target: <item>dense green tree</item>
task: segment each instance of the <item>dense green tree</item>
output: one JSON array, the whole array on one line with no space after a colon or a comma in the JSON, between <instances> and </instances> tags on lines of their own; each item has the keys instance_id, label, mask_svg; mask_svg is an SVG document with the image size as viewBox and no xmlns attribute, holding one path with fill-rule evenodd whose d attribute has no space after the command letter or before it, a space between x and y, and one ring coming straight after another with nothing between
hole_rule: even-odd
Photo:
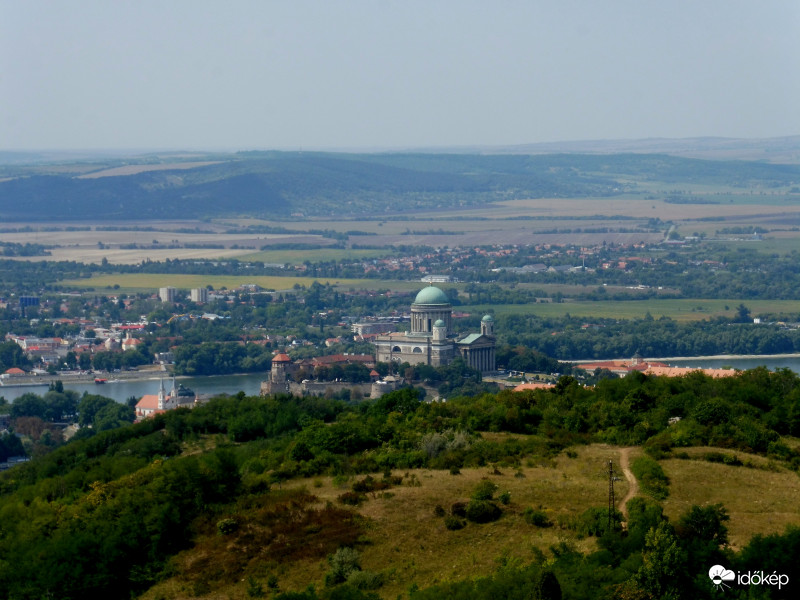
<instances>
[{"instance_id":1,"label":"dense green tree","mask_svg":"<svg viewBox=\"0 0 800 600\"><path fill-rule=\"evenodd\" d=\"M0 435L0 462L6 461L9 457L18 456L25 456L25 452L21 439L15 435L6 432Z\"/></svg>"},{"instance_id":2,"label":"dense green tree","mask_svg":"<svg viewBox=\"0 0 800 600\"><path fill-rule=\"evenodd\" d=\"M638 589L643 593L645 598L657 598L667 600L692 597L687 592L687 587L682 579L685 575L687 558L685 551L681 547L670 526L666 521L662 521L645 535L645 548L643 554L643 564L632 579L629 585L634 589Z\"/></svg>"},{"instance_id":3,"label":"dense green tree","mask_svg":"<svg viewBox=\"0 0 800 600\"><path fill-rule=\"evenodd\" d=\"M29 368L31 364L24 351L16 342L10 341L0 342L0 372L3 372L12 367L23 368Z\"/></svg>"}]
</instances>

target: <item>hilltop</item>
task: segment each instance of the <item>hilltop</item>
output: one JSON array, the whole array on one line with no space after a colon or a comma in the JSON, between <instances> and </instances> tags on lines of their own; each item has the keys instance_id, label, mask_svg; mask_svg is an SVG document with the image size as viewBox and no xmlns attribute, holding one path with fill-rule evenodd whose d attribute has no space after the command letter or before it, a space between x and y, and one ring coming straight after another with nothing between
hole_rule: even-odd
<instances>
[{"instance_id":1,"label":"hilltop","mask_svg":"<svg viewBox=\"0 0 800 600\"><path fill-rule=\"evenodd\" d=\"M10 164L0 168L0 215L5 221L88 220L206 219L225 216L284 218L370 215L374 217L437 209L460 209L483 206L500 201L537 198L623 198L630 194L648 194L653 181L672 186L721 186L761 190L788 189L800 185L800 165L747 161L702 160L658 154L441 154L421 153L347 154L303 152L244 152L233 154L154 155L65 162L38 162L30 165Z\"/></svg>"},{"instance_id":2,"label":"hilltop","mask_svg":"<svg viewBox=\"0 0 800 600\"><path fill-rule=\"evenodd\" d=\"M364 403L284 396L219 398L193 410L178 409L137 425L96 432L84 427L70 443L0 475L0 585L12 599L38 598L54 592L61 598L227 598L270 597L285 600L464 597L602 598L639 597L711 598L714 591L706 576L708 565L724 564L738 570L763 569L797 580L800 514L796 505L800 457L796 403L800 380L789 372L758 369L718 381L697 373L674 379L633 374L586 389L564 376L553 389L490 394L427 403L410 387ZM620 510L608 511L608 460L622 466L620 446L633 447L629 466L640 491ZM629 483L621 478L616 484L617 498L625 498ZM690 579L674 581L673 573L690 573Z\"/></svg>"}]
</instances>

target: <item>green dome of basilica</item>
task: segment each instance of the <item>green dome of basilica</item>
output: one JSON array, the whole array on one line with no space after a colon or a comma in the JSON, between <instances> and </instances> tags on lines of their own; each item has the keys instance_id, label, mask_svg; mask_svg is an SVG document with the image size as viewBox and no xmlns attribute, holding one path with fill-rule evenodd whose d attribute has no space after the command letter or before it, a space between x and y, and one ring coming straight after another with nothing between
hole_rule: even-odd
<instances>
[{"instance_id":1,"label":"green dome of basilica","mask_svg":"<svg viewBox=\"0 0 800 600\"><path fill-rule=\"evenodd\" d=\"M414 302L416 304L426 304L431 305L450 304L450 301L448 297L441 289L434 286L428 286L430 287L423 288L417 295Z\"/></svg>"}]
</instances>

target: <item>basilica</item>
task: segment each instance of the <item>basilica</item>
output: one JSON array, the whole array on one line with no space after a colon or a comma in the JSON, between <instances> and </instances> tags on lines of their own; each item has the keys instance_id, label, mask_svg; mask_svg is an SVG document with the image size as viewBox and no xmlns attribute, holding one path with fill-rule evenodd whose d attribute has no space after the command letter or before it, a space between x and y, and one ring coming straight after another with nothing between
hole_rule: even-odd
<instances>
[{"instance_id":1,"label":"basilica","mask_svg":"<svg viewBox=\"0 0 800 600\"><path fill-rule=\"evenodd\" d=\"M495 348L494 319L489 315L482 317L480 333L472 333L460 339L452 333L452 306L448 297L440 288L431 285L420 290L411 306L411 326L409 332L395 332L377 336L374 342L376 349L376 360L380 362L404 362L434 366L446 365L459 356L464 358L468 365L484 373L495 371Z\"/></svg>"}]
</instances>

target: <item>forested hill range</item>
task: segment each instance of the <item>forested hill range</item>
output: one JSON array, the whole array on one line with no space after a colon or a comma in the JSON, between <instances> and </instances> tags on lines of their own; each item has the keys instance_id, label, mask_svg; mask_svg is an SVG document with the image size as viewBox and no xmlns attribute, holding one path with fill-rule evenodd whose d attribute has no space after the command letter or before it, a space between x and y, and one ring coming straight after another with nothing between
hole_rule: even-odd
<instances>
[{"instance_id":1,"label":"forested hill range","mask_svg":"<svg viewBox=\"0 0 800 600\"><path fill-rule=\"evenodd\" d=\"M105 159L98 161L40 162L23 165L6 152L6 166L0 166L0 217L7 221L197 218L232 216L287 218L294 216L385 216L418 210L474 207L501 200L536 198L618 197L628 194L648 194L656 181L665 189L702 185L800 193L800 164L775 164L766 162L701 160L658 154L468 154L392 153L358 154L307 152L245 152L233 154L171 154Z\"/></svg>"}]
</instances>

